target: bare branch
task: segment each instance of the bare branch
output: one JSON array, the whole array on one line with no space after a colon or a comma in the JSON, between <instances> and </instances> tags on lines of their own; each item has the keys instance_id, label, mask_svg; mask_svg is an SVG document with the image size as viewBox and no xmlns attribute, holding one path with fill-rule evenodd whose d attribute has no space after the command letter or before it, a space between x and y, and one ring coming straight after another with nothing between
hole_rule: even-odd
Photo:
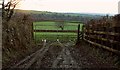
<instances>
[{"instance_id":1,"label":"bare branch","mask_svg":"<svg viewBox=\"0 0 120 70\"><path fill-rule=\"evenodd\" d=\"M11 0L5 5L3 0L2 8L3 12L2 13L2 17L8 21L10 20L12 15L13 15L14 11L14 10L16 6L21 0Z\"/></svg>"}]
</instances>

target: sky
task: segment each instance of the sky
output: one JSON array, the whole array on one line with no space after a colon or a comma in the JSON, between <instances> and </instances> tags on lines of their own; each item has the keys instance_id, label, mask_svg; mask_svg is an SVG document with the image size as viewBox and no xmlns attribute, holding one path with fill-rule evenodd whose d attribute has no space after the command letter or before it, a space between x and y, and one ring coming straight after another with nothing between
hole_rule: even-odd
<instances>
[{"instance_id":1,"label":"sky","mask_svg":"<svg viewBox=\"0 0 120 70\"><path fill-rule=\"evenodd\" d=\"M120 0L22 0L17 8L27 10L33 10L44 11L59 12L66 12L81 13L102 13L113 14L117 14L118 12L118 3Z\"/></svg>"}]
</instances>

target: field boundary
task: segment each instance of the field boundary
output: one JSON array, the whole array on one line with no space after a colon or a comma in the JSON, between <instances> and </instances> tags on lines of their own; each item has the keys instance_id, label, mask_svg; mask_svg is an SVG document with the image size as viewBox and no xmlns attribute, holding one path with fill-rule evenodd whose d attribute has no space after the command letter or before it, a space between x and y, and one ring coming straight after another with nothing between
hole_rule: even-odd
<instances>
[{"instance_id":1,"label":"field boundary","mask_svg":"<svg viewBox=\"0 0 120 70\"><path fill-rule=\"evenodd\" d=\"M77 33L77 30L33 30L33 32L70 32Z\"/></svg>"},{"instance_id":2,"label":"field boundary","mask_svg":"<svg viewBox=\"0 0 120 70\"><path fill-rule=\"evenodd\" d=\"M33 40L36 40L35 43L36 41L41 42L40 39L41 41L43 37L43 39L51 40L58 39L63 40L67 40L71 39L69 40L80 41L78 40L83 38L81 38L82 34L81 36L82 32L82 28L81 30L82 26L81 23L77 24L72 24L74 23L70 24L66 24L68 23L64 24L63 22L63 24L59 22L53 24L53 21L52 23L48 23L47 21L46 25L44 21L43 24L41 21L40 23L38 22L36 23L34 23L33 26L33 38L36 38ZM44 32L43 34L41 33ZM48 27L49 26L51 27Z\"/></svg>"},{"instance_id":3,"label":"field boundary","mask_svg":"<svg viewBox=\"0 0 120 70\"><path fill-rule=\"evenodd\" d=\"M119 22L118 23L115 19L115 17L119 17L117 16L113 17L110 18L106 17L104 19L96 20L89 21L88 24L85 25L84 29L83 33L84 31L84 40L93 45L101 47L108 50L109 51L113 52L119 55L120 55L120 33L119 28L120 30Z\"/></svg>"}]
</instances>

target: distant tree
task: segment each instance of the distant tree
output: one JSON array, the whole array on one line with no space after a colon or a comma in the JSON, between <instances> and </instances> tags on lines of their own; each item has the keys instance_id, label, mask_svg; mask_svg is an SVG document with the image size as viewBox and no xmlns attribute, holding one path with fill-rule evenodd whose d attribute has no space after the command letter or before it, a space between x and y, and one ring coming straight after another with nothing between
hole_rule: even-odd
<instances>
[{"instance_id":1,"label":"distant tree","mask_svg":"<svg viewBox=\"0 0 120 70\"><path fill-rule=\"evenodd\" d=\"M63 21L57 21L56 24L57 27L60 28L62 29L60 30L64 30L65 22Z\"/></svg>"}]
</instances>

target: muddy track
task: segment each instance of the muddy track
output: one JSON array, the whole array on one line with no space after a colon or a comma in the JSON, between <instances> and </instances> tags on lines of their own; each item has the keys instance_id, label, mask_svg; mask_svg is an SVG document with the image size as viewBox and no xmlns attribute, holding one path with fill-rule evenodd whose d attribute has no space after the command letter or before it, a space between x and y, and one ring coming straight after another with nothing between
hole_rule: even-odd
<instances>
[{"instance_id":1,"label":"muddy track","mask_svg":"<svg viewBox=\"0 0 120 70\"><path fill-rule=\"evenodd\" d=\"M36 61L39 57L43 56L46 51L48 50L49 46L46 46L46 41L44 41L43 46L42 48L29 56L28 56L17 64L13 67L11 68L29 68L35 61L36 63Z\"/></svg>"},{"instance_id":2,"label":"muddy track","mask_svg":"<svg viewBox=\"0 0 120 70\"><path fill-rule=\"evenodd\" d=\"M85 68L89 67L87 68L92 67L97 67L102 66L100 67L105 67L106 64L108 66L106 67L111 66L113 65L110 64L102 63L102 59L101 62L99 58L98 60L94 55L90 54L90 50L85 48L88 48L84 46L83 47L81 46L78 48L74 46L75 43L71 41L70 41L66 43L64 42L62 43L58 40L51 43L52 42L46 43L46 40L44 40L43 47L39 50L22 60L14 66L10 68L81 68L85 67Z\"/></svg>"},{"instance_id":3,"label":"muddy track","mask_svg":"<svg viewBox=\"0 0 120 70\"><path fill-rule=\"evenodd\" d=\"M67 47L67 46L64 45L58 41L58 42L61 46L63 48L61 52L58 56L54 61L52 65L52 68L78 68L78 66L76 62L72 57L70 52Z\"/></svg>"},{"instance_id":4,"label":"muddy track","mask_svg":"<svg viewBox=\"0 0 120 70\"><path fill-rule=\"evenodd\" d=\"M14 66L10 68L42 68L40 67L44 68L42 67L47 68L64 68L68 67L66 68L73 67L78 67L76 62L72 57L69 50L68 50L66 46L58 41L51 43L46 43L46 42L44 39L43 47L39 50L29 56L28 56L24 59L22 60ZM67 46L70 44L66 44Z\"/></svg>"}]
</instances>

